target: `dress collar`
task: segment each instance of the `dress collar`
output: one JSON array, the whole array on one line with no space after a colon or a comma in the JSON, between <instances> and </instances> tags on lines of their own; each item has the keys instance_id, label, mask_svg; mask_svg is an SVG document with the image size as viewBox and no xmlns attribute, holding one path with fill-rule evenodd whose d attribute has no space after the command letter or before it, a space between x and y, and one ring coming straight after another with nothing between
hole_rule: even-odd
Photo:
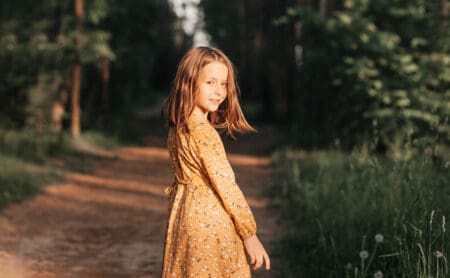
<instances>
[{"instance_id":1,"label":"dress collar","mask_svg":"<svg viewBox=\"0 0 450 278\"><path fill-rule=\"evenodd\" d=\"M190 120L197 122L205 122L209 123L209 120L203 116L198 114L194 112L193 111L189 117Z\"/></svg>"}]
</instances>

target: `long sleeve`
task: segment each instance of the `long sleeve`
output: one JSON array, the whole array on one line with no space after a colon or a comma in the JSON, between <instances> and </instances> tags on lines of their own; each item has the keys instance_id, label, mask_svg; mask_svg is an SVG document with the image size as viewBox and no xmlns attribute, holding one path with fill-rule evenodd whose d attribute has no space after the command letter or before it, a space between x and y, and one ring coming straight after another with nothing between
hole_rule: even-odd
<instances>
[{"instance_id":1,"label":"long sleeve","mask_svg":"<svg viewBox=\"0 0 450 278\"><path fill-rule=\"evenodd\" d=\"M195 147L200 160L201 167L204 169L215 190L222 202L226 211L231 217L234 223L237 232L241 238L243 240L255 234L257 229L255 220L250 208L241 190L235 180L235 175L227 158L222 141L218 133L210 124L202 122L194 126L190 132L193 137Z\"/></svg>"}]
</instances>

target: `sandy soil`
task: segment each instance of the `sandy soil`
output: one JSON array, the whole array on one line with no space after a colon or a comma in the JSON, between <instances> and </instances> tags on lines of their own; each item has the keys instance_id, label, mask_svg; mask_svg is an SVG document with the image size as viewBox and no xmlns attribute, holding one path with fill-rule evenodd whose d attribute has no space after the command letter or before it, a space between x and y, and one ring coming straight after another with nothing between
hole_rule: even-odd
<instances>
[{"instance_id":1,"label":"sandy soil","mask_svg":"<svg viewBox=\"0 0 450 278\"><path fill-rule=\"evenodd\" d=\"M0 278L17 277L160 277L167 210L167 199L162 189L172 181L164 139L150 136L145 139L146 147L125 147L111 151L102 151L84 162L83 168L89 170L84 173L68 173L61 184L50 185L40 194L22 203L9 206L0 213ZM255 154L273 147L276 142L263 131L257 134L242 136L238 142L224 140L230 162L236 174L237 181L244 193L254 213L258 227L258 234L270 254L280 229L272 212L267 209L267 198L263 194L263 190L273 177L273 171L270 165L270 157ZM262 269L253 272L253 277L275 277L280 265L276 258L272 258L272 269L268 272ZM66 161L54 161L63 167Z\"/></svg>"}]
</instances>

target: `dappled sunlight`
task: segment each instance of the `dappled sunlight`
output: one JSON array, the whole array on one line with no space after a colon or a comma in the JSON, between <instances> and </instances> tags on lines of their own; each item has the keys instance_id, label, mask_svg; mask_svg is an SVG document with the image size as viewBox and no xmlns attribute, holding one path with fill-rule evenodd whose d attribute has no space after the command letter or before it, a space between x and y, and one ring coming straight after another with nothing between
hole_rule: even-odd
<instances>
[{"instance_id":1,"label":"dappled sunlight","mask_svg":"<svg viewBox=\"0 0 450 278\"><path fill-rule=\"evenodd\" d=\"M0 231L5 231L7 233L13 233L15 232L17 227L16 227L10 223L5 221L2 221L2 218L5 216L0 216Z\"/></svg>"},{"instance_id":2,"label":"dappled sunlight","mask_svg":"<svg viewBox=\"0 0 450 278\"><path fill-rule=\"evenodd\" d=\"M268 202L266 199L257 198L251 197L247 197L246 199L249 204L251 208L265 208L267 206Z\"/></svg>"},{"instance_id":3,"label":"dappled sunlight","mask_svg":"<svg viewBox=\"0 0 450 278\"><path fill-rule=\"evenodd\" d=\"M67 176L68 181L76 182L81 186L89 186L93 188L97 187L98 189L111 190L116 190L121 193L140 194L144 194L149 193L153 195L160 196L164 195L160 185L145 183L137 181L129 180L124 180L116 178L109 178L99 177L94 175L90 175L75 173Z\"/></svg>"},{"instance_id":4,"label":"dappled sunlight","mask_svg":"<svg viewBox=\"0 0 450 278\"><path fill-rule=\"evenodd\" d=\"M1 277L10 278L20 278L27 277L31 274L27 271L28 267L25 264L21 258L19 258L14 254L10 253L0 250L0 269Z\"/></svg>"},{"instance_id":5,"label":"dappled sunlight","mask_svg":"<svg viewBox=\"0 0 450 278\"><path fill-rule=\"evenodd\" d=\"M99 205L104 204L114 205L119 209L130 208L144 210L154 211L162 213L167 213L167 206L166 198L162 199L162 195L155 197L153 193L151 196L142 194L142 192L131 191L115 188L109 188L106 186L86 183L74 184L68 183L63 190L48 190L51 194L56 196L65 197L70 200L71 199L87 203L94 203Z\"/></svg>"},{"instance_id":6,"label":"dappled sunlight","mask_svg":"<svg viewBox=\"0 0 450 278\"><path fill-rule=\"evenodd\" d=\"M0 270L2 274L14 269L25 275L16 277L27 277L28 273L50 277L56 273L72 273L84 277L107 277L111 275L137 273L158 277L161 265L166 221L168 216L168 200L163 189L173 181L167 149L163 147L123 147L105 151L98 150L92 155L70 164L82 163L81 172L68 172L61 183L45 187L43 193L21 204L9 205L0 219L0 244L7 253L0 255ZM278 228L268 213L267 206L268 200L263 194L262 190L271 177L270 158L266 157L234 153L228 156L240 186L254 214L262 239L266 241L269 251L274 240L274 235L278 233ZM51 163L63 169L68 166L66 161L58 159ZM251 141L245 147L251 148Z\"/></svg>"},{"instance_id":7,"label":"dappled sunlight","mask_svg":"<svg viewBox=\"0 0 450 278\"><path fill-rule=\"evenodd\" d=\"M267 157L260 157L247 155L235 154L228 154L228 157L231 163L236 165L243 166L265 166L270 165L271 161L271 159Z\"/></svg>"},{"instance_id":8,"label":"dappled sunlight","mask_svg":"<svg viewBox=\"0 0 450 278\"><path fill-rule=\"evenodd\" d=\"M167 151L165 148L145 147L147 148L137 147L126 147L118 150L116 153L119 157L121 160L134 161L141 161L148 162L149 160L162 159L168 159L169 156Z\"/></svg>"}]
</instances>

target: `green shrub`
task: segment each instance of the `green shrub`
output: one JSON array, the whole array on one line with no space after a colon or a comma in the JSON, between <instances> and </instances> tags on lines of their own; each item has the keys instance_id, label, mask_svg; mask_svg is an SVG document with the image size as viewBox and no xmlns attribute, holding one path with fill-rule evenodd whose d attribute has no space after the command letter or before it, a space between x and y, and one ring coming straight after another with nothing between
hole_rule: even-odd
<instances>
[{"instance_id":1,"label":"green shrub","mask_svg":"<svg viewBox=\"0 0 450 278\"><path fill-rule=\"evenodd\" d=\"M449 26L442 16L437 1L407 0L345 0L343 4L343 8L326 17L317 12L301 6L288 9L286 16L279 18L277 23L300 22L302 27L301 36L296 43L303 48L297 80L299 91L296 95L298 106L296 122L299 130L295 130L299 135L294 137L298 146L331 146L337 139L345 149L351 149L356 144L368 142L372 152L388 153L395 157L410 157L416 153L431 152L435 155L434 145L450 143L449 106L450 69Z\"/></svg>"},{"instance_id":2,"label":"green shrub","mask_svg":"<svg viewBox=\"0 0 450 278\"><path fill-rule=\"evenodd\" d=\"M72 138L68 133L56 133L48 131L37 133L31 129L13 130L4 130L0 129L0 209L8 204L20 201L39 192L42 186L55 180L59 176L55 173L56 167L46 166L45 161L50 158L57 156L66 158L68 162L64 165L64 170L90 172L90 164L86 159L95 154L98 149L105 149L117 147L119 144L117 139L97 132L86 132L77 138Z\"/></svg>"},{"instance_id":3,"label":"green shrub","mask_svg":"<svg viewBox=\"0 0 450 278\"><path fill-rule=\"evenodd\" d=\"M31 129L9 130L0 129L0 153L6 154L27 160L42 161L49 155L59 152L66 146L68 139L66 135L62 133L60 134L47 131L40 133L38 133Z\"/></svg>"},{"instance_id":4,"label":"green shrub","mask_svg":"<svg viewBox=\"0 0 450 278\"><path fill-rule=\"evenodd\" d=\"M53 182L58 179L58 175L53 171L48 168L28 163L18 159L0 154L0 208L2 208L10 203L22 201L26 198L31 196L40 191L43 185Z\"/></svg>"},{"instance_id":5,"label":"green shrub","mask_svg":"<svg viewBox=\"0 0 450 278\"><path fill-rule=\"evenodd\" d=\"M448 183L450 179L449 162L419 157L408 162L398 162L357 152L347 155L337 151L310 153L286 150L275 153L276 163L283 171L270 193L274 196L273 205L279 209L286 224L287 232L280 243L282 256L288 262L289 270L285 277L296 277L295 273L304 273L306 277L371 277L376 274L384 273L390 277L448 277L449 273L446 264L450 243L445 232L445 218L450 217L450 188Z\"/></svg>"}]
</instances>

